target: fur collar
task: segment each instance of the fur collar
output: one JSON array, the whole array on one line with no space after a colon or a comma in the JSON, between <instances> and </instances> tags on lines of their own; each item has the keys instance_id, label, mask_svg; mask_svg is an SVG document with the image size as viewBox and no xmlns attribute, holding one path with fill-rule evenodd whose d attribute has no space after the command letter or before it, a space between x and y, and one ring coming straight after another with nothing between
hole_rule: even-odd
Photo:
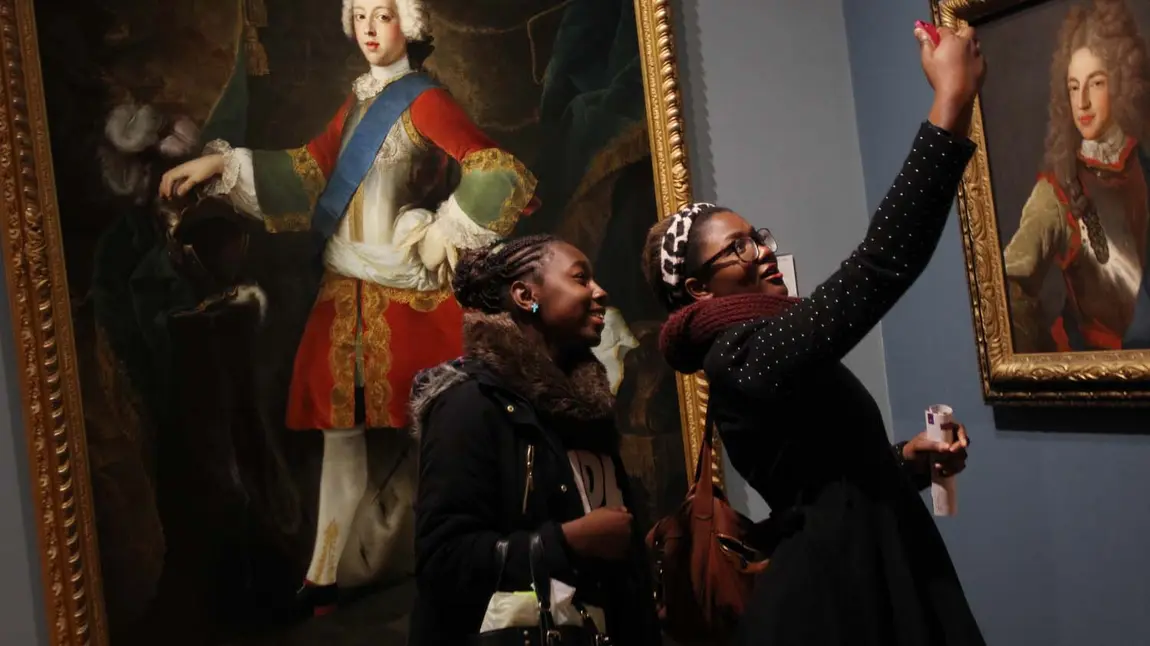
<instances>
[{"instance_id":1,"label":"fur collar","mask_svg":"<svg viewBox=\"0 0 1150 646\"><path fill-rule=\"evenodd\" d=\"M510 388L528 400L541 415L576 421L591 421L613 418L613 401L605 368L589 350L585 358L568 374L564 374L554 363L540 344L529 341L507 314L491 315L479 313L468 313L464 320L464 347L465 355L481 362L501 379Z\"/></svg>"},{"instance_id":2,"label":"fur collar","mask_svg":"<svg viewBox=\"0 0 1150 646\"><path fill-rule=\"evenodd\" d=\"M432 405L439 396L454 386L468 379L468 375L463 369L463 358L450 360L419 372L415 375L409 400L411 432L417 438L422 434L425 416L429 411Z\"/></svg>"},{"instance_id":3,"label":"fur collar","mask_svg":"<svg viewBox=\"0 0 1150 646\"><path fill-rule=\"evenodd\" d=\"M422 418L436 398L453 386L469 378L464 368L467 361L478 362L502 381L505 386L530 402L543 423L563 436L567 445L571 433L586 434L590 428L607 432L613 439L616 435L614 420L614 402L605 368L591 353L568 374L564 374L554 363L540 344L531 342L507 314L494 315L470 312L464 318L464 358L445 363L418 375L411 399L414 432L421 432Z\"/></svg>"}]
</instances>

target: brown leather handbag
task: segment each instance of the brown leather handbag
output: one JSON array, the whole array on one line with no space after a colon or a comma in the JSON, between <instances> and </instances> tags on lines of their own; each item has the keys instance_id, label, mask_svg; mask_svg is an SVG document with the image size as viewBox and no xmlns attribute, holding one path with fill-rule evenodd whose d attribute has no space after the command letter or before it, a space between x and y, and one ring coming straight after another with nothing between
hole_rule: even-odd
<instances>
[{"instance_id":1,"label":"brown leather handbag","mask_svg":"<svg viewBox=\"0 0 1150 646\"><path fill-rule=\"evenodd\" d=\"M764 530L731 507L722 489L713 482L713 425L708 414L706 430L699 454L695 482L677 513L659 520L647 535L647 544L656 563L655 599L664 630L669 637L684 646L692 644L723 644L729 642L753 588L755 575L763 571L769 563L769 547Z\"/></svg>"}]
</instances>

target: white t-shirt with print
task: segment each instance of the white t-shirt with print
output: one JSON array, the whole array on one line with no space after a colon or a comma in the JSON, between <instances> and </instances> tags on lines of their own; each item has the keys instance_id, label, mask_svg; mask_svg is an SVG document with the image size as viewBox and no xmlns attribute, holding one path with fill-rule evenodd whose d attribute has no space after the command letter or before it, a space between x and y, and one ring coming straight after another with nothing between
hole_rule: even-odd
<instances>
[{"instance_id":1,"label":"white t-shirt with print","mask_svg":"<svg viewBox=\"0 0 1150 646\"><path fill-rule=\"evenodd\" d=\"M610 455L600 454L585 450L569 450L568 457L576 476L575 481L582 499L585 513L604 507L620 507L624 504L621 490L618 481L614 462Z\"/></svg>"}]
</instances>

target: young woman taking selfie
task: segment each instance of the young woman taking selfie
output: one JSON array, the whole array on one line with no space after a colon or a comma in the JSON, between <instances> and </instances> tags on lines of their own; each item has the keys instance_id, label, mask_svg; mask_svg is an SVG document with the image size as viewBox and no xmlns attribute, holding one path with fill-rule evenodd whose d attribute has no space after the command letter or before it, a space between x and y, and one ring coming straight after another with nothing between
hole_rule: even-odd
<instances>
[{"instance_id":1,"label":"young woman taking selfie","mask_svg":"<svg viewBox=\"0 0 1150 646\"><path fill-rule=\"evenodd\" d=\"M878 405L840 360L878 323L927 266L942 233L959 181L975 147L965 137L985 67L972 29L942 30L937 45L919 28L922 65L936 96L927 121L920 126L906 161L873 218L865 240L808 299L790 298L777 266L774 238L726 208L694 203L659 223L648 237L644 266L653 289L672 313L660 340L668 362L681 373L704 371L710 383L709 417L722 437L733 466L791 528L774 549L770 563L759 577L738 629L737 643L779 646L982 646L984 642L943 542L917 492L933 472L946 476L962 469L968 439L959 424L954 444L931 443L923 434L891 449Z\"/></svg>"}]
</instances>

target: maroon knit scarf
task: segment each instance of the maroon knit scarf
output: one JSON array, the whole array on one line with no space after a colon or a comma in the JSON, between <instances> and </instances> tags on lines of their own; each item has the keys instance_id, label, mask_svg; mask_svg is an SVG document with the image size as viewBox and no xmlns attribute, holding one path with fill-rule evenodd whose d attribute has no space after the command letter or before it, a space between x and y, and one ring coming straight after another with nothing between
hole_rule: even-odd
<instances>
[{"instance_id":1,"label":"maroon knit scarf","mask_svg":"<svg viewBox=\"0 0 1150 646\"><path fill-rule=\"evenodd\" d=\"M698 301L673 313L662 327L660 337L660 349L669 364L678 372L689 374L701 370L704 358L717 337L727 329L745 322L780 315L801 299L791 297L782 297L756 293L714 298Z\"/></svg>"}]
</instances>

